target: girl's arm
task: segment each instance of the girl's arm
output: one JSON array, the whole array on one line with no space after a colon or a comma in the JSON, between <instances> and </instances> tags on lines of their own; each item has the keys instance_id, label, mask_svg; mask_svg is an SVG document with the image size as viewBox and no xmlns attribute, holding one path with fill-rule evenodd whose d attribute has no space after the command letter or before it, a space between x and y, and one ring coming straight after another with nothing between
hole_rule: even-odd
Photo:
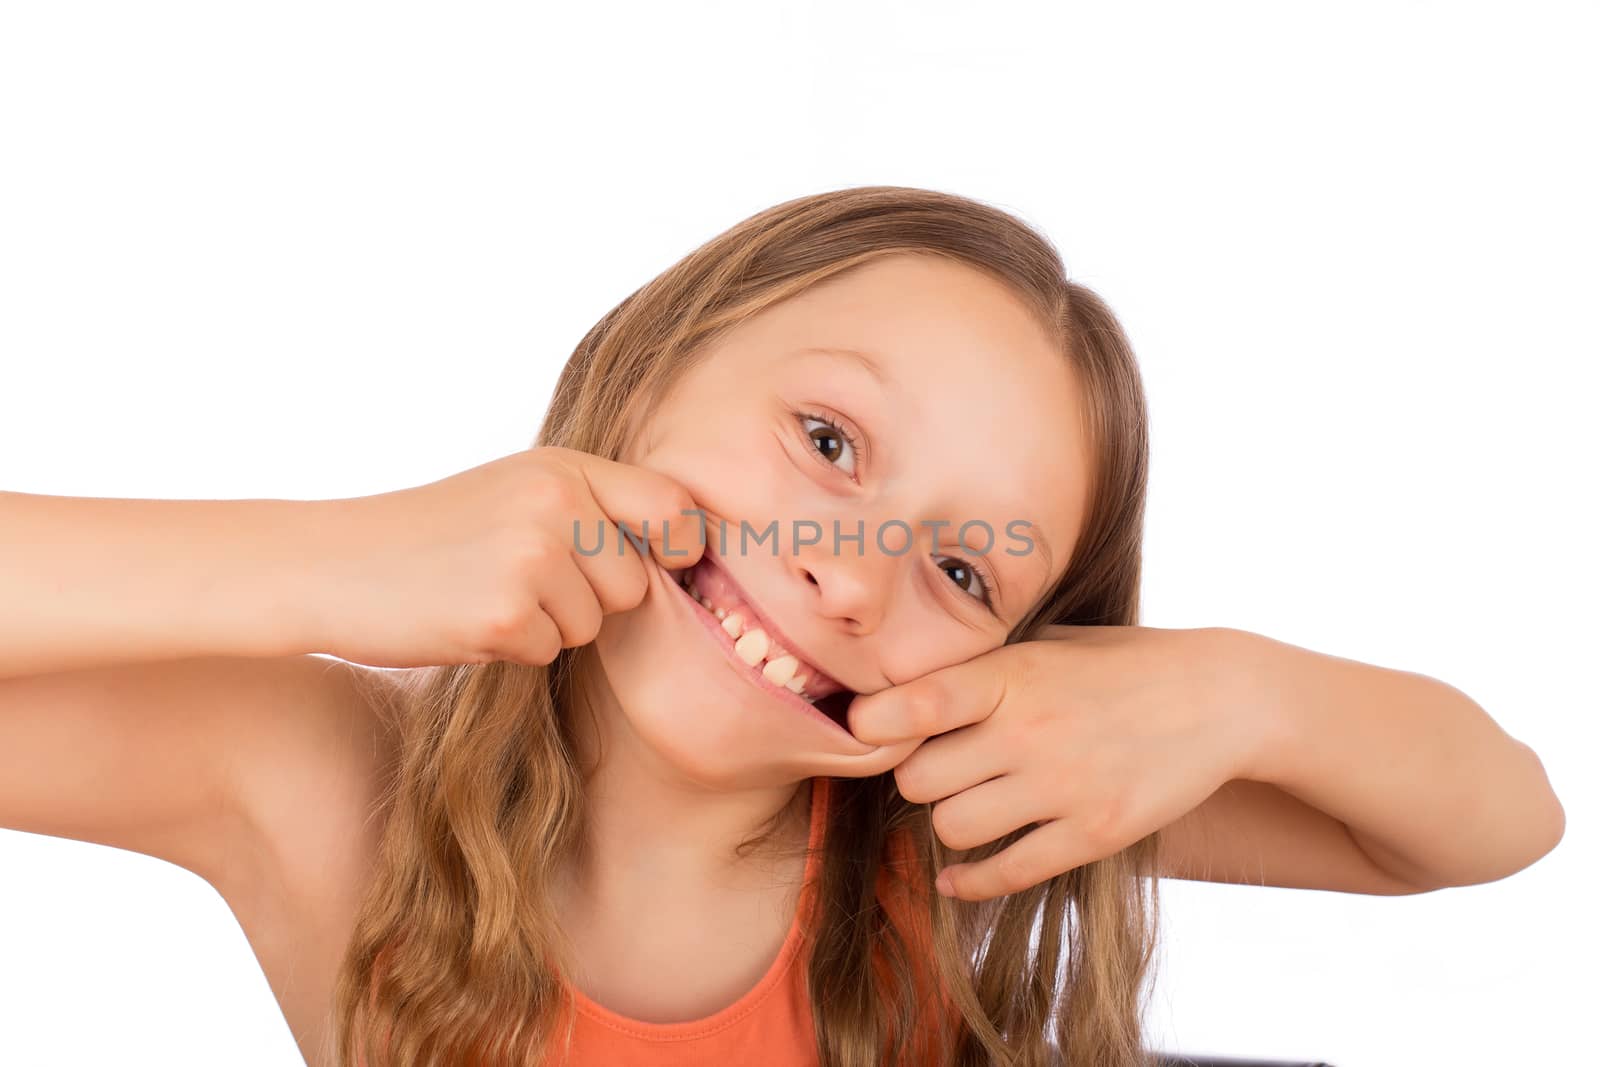
<instances>
[{"instance_id":1,"label":"girl's arm","mask_svg":"<svg viewBox=\"0 0 1600 1067\"><path fill-rule=\"evenodd\" d=\"M170 500L73 497L0 492L0 679L92 667L211 655L268 656L304 652L306 613L318 590L307 574L339 512L339 501L251 500Z\"/></svg>"},{"instance_id":2,"label":"girl's arm","mask_svg":"<svg viewBox=\"0 0 1600 1067\"><path fill-rule=\"evenodd\" d=\"M1407 893L1500 880L1550 852L1563 836L1566 816L1535 751L1504 732L1483 709L1463 693L1437 679L1314 652L1247 631L1223 629L1217 648L1233 666L1237 686L1230 699L1239 712L1257 720L1259 744L1239 779L1227 783L1187 815L1161 830L1163 873L1168 877L1374 893Z\"/></svg>"},{"instance_id":3,"label":"girl's arm","mask_svg":"<svg viewBox=\"0 0 1600 1067\"><path fill-rule=\"evenodd\" d=\"M355 713L360 677L350 665L312 654L311 623L322 586L314 563L326 554L335 501L181 501L62 497L0 492L0 828L65 837L142 852L192 870L228 896L232 887L269 885L261 830L297 811L297 796L326 812L371 748L367 720ZM294 833L307 837L320 823L306 818Z\"/></svg>"}]
</instances>

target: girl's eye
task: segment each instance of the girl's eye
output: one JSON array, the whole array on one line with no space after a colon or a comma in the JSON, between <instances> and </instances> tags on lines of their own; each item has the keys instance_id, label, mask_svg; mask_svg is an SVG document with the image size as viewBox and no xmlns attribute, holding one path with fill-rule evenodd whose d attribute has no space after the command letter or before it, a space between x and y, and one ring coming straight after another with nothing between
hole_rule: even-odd
<instances>
[{"instance_id":1,"label":"girl's eye","mask_svg":"<svg viewBox=\"0 0 1600 1067\"><path fill-rule=\"evenodd\" d=\"M950 576L952 581L986 606L992 606L992 589L989 582L979 570L964 560L957 557L941 557L943 561L940 566L944 573Z\"/></svg>"},{"instance_id":2,"label":"girl's eye","mask_svg":"<svg viewBox=\"0 0 1600 1067\"><path fill-rule=\"evenodd\" d=\"M844 453L849 452L849 464L840 468L854 477L856 459L859 447L855 436L839 422L821 415L801 413L802 423L818 423L817 427L807 427L808 438L821 457L831 465L840 466L839 459Z\"/></svg>"}]
</instances>

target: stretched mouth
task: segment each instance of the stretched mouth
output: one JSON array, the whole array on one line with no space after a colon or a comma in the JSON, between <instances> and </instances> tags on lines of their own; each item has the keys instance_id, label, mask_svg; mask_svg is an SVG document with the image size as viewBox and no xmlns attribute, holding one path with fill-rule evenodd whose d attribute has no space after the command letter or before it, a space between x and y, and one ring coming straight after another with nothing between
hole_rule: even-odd
<instances>
[{"instance_id":1,"label":"stretched mouth","mask_svg":"<svg viewBox=\"0 0 1600 1067\"><path fill-rule=\"evenodd\" d=\"M734 653L769 687L808 703L847 732L847 711L855 693L803 655L749 599L723 568L707 552L696 565L671 573L674 580L700 608L713 617L733 643Z\"/></svg>"}]
</instances>

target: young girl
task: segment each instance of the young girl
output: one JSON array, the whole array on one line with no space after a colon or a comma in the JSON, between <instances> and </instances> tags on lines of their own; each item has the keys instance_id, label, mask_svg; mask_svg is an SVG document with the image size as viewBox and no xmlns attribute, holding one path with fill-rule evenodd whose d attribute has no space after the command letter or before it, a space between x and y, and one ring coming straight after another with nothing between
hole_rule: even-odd
<instances>
[{"instance_id":1,"label":"young girl","mask_svg":"<svg viewBox=\"0 0 1600 1067\"><path fill-rule=\"evenodd\" d=\"M1378 807L1396 781L1336 773L1306 756L1244 678L1270 677L1279 694L1311 668L1230 631L1150 631L1136 627L1147 450L1143 391L1124 331L1096 295L1067 280L1051 244L1015 218L975 201L924 190L872 186L803 197L745 219L627 298L590 330L567 364L534 447L425 486L337 501L133 501L0 494L0 825L133 848L195 870L237 914L311 1067L447 1064L1143 1064L1139 993L1153 952L1156 875L1242 880L1250 863L1272 883L1408 893L1525 866L1560 838L1560 806L1517 742L1462 716L1445 749L1500 784L1506 803L1470 826L1481 868L1456 867L1399 816L1339 819ZM1044 711L1067 653L1102 699L1088 710L1145 737L1172 738L1172 758L1119 768L1173 782L1154 804L1084 803L1079 838L1047 837L1064 767ZM1342 661L1312 681L1324 699L1398 700L1374 669ZM1289 801L1266 785L1280 772L1326 788L1328 811ZM1317 735L1321 754L1371 743L1369 719ZM935 892L935 878L956 858L966 884ZM1407 772L1437 789L1444 773L1417 757ZM1282 847L1242 859L1239 839Z\"/></svg>"}]
</instances>

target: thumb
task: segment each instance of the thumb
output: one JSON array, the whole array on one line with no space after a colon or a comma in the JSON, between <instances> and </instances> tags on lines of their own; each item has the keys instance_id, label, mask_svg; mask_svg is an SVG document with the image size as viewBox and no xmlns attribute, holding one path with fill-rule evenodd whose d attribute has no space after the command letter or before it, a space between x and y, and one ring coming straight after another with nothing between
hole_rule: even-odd
<instances>
[{"instance_id":1,"label":"thumb","mask_svg":"<svg viewBox=\"0 0 1600 1067\"><path fill-rule=\"evenodd\" d=\"M922 744L924 737L878 747L859 755L834 757L828 773L833 776L862 778L875 776L892 770L912 754Z\"/></svg>"},{"instance_id":2,"label":"thumb","mask_svg":"<svg viewBox=\"0 0 1600 1067\"><path fill-rule=\"evenodd\" d=\"M700 561L705 547L705 517L689 490L678 481L659 472L585 453L575 453L574 467L583 476L597 505L642 555L647 550L664 568L681 569Z\"/></svg>"}]
</instances>

